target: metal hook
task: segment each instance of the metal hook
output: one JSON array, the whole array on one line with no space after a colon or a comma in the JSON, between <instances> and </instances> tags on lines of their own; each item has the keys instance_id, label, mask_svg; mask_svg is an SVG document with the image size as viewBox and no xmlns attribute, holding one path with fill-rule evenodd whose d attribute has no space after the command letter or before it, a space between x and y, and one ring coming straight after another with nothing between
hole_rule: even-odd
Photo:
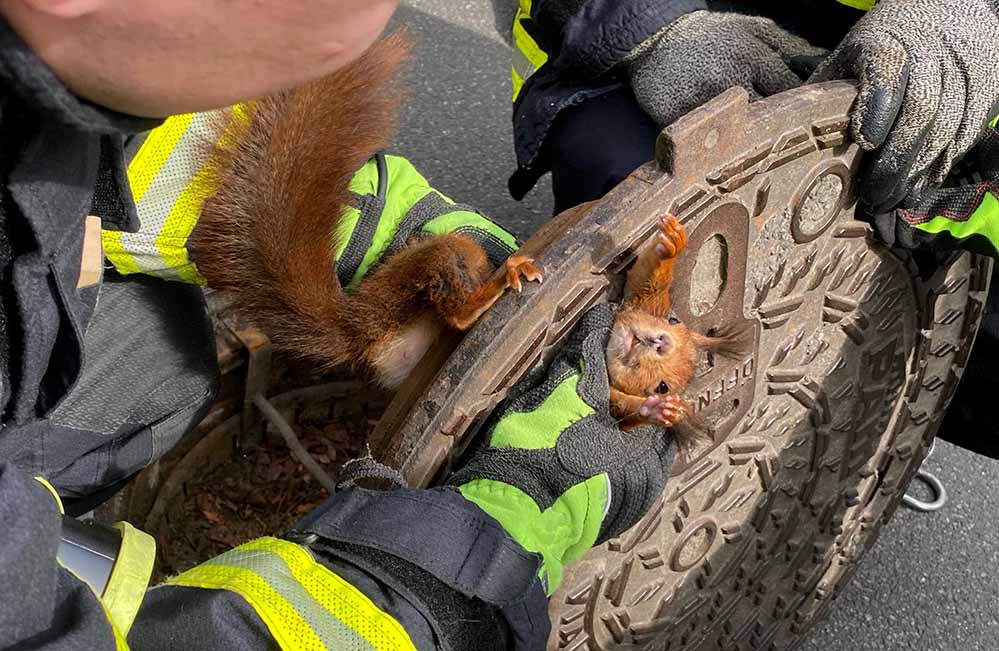
<instances>
[{"instance_id":1,"label":"metal hook","mask_svg":"<svg viewBox=\"0 0 999 651\"><path fill-rule=\"evenodd\" d=\"M901 500L903 504L913 510L924 513L933 512L941 509L946 504L948 497L946 490L940 480L933 474L921 468L917 473L914 480L920 480L928 487L935 496L933 500L928 502L918 499L906 493Z\"/></svg>"},{"instance_id":2,"label":"metal hook","mask_svg":"<svg viewBox=\"0 0 999 651\"><path fill-rule=\"evenodd\" d=\"M911 509L922 513L934 512L944 507L948 499L948 495L941 481L933 474L921 467L913 479L921 481L928 487L935 496L929 503L906 494L902 497L902 503ZM923 467L935 450L936 440L933 440L929 451L923 461Z\"/></svg>"}]
</instances>

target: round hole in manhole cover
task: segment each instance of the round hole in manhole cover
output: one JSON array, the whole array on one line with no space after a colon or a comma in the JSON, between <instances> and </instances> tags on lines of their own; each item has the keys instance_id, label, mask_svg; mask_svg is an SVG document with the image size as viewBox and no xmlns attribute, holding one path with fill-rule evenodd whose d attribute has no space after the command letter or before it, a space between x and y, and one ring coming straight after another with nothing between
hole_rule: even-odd
<instances>
[{"instance_id":1,"label":"round hole in manhole cover","mask_svg":"<svg viewBox=\"0 0 999 651\"><path fill-rule=\"evenodd\" d=\"M692 524L688 532L682 536L674 548L670 558L671 569L678 572L690 570L701 562L710 550L717 536L717 525L712 519L705 519L701 522Z\"/></svg>"},{"instance_id":2,"label":"round hole in manhole cover","mask_svg":"<svg viewBox=\"0 0 999 651\"><path fill-rule=\"evenodd\" d=\"M832 224L842 207L843 198L847 188L844 179L848 177L848 170L839 163L816 172L805 186L804 191L799 194L799 198L796 202L791 224L792 235L797 243L807 243L817 238Z\"/></svg>"}]
</instances>

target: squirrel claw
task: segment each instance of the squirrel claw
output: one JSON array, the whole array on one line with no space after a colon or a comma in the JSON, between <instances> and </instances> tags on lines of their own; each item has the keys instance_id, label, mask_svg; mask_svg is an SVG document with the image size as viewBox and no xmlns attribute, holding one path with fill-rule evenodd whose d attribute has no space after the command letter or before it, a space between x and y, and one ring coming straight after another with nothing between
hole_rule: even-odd
<instances>
[{"instance_id":1,"label":"squirrel claw","mask_svg":"<svg viewBox=\"0 0 999 651\"><path fill-rule=\"evenodd\" d=\"M523 256L512 256L506 260L506 277L507 285L519 293L522 291L522 287L521 276L529 282L543 282L543 275L539 268L535 265L533 259Z\"/></svg>"},{"instance_id":2,"label":"squirrel claw","mask_svg":"<svg viewBox=\"0 0 999 651\"><path fill-rule=\"evenodd\" d=\"M658 241L655 247L655 252L658 257L662 259L669 259L677 257L687 245L687 236L685 230L674 215L667 215L659 219L658 231L659 229Z\"/></svg>"},{"instance_id":3,"label":"squirrel claw","mask_svg":"<svg viewBox=\"0 0 999 651\"><path fill-rule=\"evenodd\" d=\"M665 396L657 395L648 396L639 410L639 416L664 427L671 427L682 421L687 416L687 404L681 399L670 394Z\"/></svg>"}]
</instances>

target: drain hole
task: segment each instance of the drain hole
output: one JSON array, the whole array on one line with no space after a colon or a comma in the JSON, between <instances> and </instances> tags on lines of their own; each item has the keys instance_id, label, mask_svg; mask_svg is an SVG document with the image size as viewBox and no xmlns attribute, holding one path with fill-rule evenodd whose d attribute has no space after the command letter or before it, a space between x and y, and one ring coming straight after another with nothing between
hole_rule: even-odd
<instances>
[{"instance_id":1,"label":"drain hole","mask_svg":"<svg viewBox=\"0 0 999 651\"><path fill-rule=\"evenodd\" d=\"M728 251L727 242L720 234L716 234L704 243L697 252L697 258L691 274L689 304L691 313L695 316L702 316L710 312L714 307L724 289L727 279Z\"/></svg>"}]
</instances>

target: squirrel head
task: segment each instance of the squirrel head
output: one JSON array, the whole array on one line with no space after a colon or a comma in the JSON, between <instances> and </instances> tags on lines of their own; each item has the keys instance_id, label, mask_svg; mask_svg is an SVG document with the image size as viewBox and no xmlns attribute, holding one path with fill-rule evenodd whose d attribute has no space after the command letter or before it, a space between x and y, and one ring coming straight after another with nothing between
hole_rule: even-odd
<instances>
[{"instance_id":1,"label":"squirrel head","mask_svg":"<svg viewBox=\"0 0 999 651\"><path fill-rule=\"evenodd\" d=\"M668 319L651 315L639 310L625 307L617 314L607 346L606 357L609 378L611 386L629 395L646 396L671 393L678 396L683 394L694 375L699 350L730 356L742 348L740 338L733 334L709 336L693 331L682 323L671 323Z\"/></svg>"}]
</instances>

